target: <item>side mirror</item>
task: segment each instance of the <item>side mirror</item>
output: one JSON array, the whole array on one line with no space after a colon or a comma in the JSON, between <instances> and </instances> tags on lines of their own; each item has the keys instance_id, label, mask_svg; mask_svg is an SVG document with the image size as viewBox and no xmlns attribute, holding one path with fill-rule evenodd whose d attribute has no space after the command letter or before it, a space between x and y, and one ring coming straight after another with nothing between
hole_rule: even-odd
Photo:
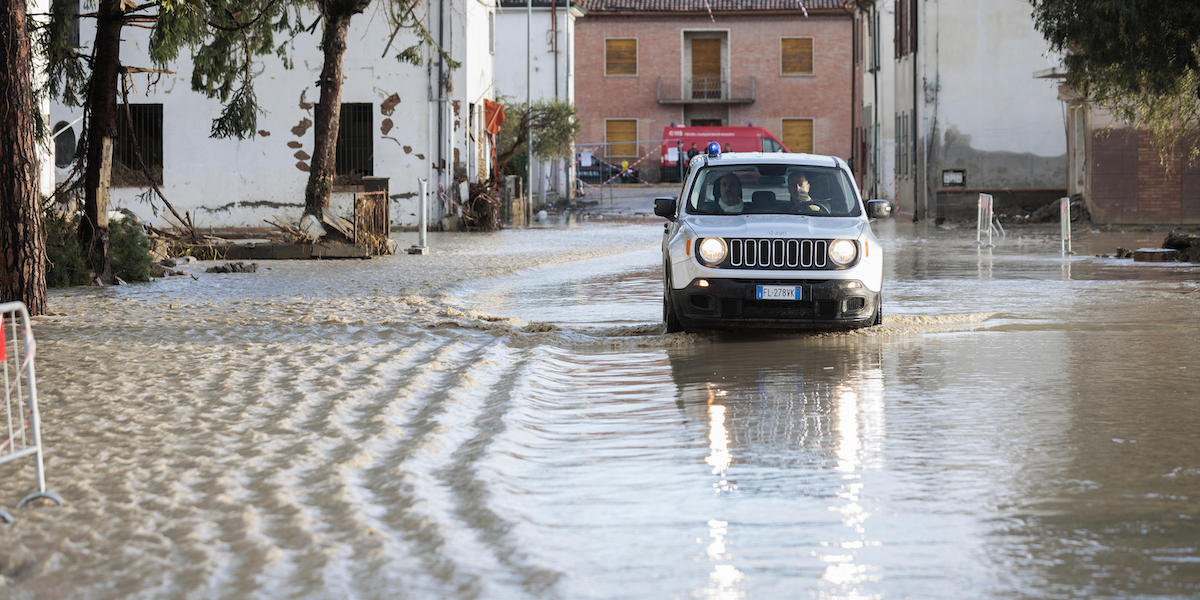
<instances>
[{"instance_id":1,"label":"side mirror","mask_svg":"<svg viewBox=\"0 0 1200 600\"><path fill-rule=\"evenodd\" d=\"M892 207L889 201L882 199L872 199L867 202L867 214L869 218L874 219L890 218L892 215Z\"/></svg>"},{"instance_id":2,"label":"side mirror","mask_svg":"<svg viewBox=\"0 0 1200 600\"><path fill-rule=\"evenodd\" d=\"M654 199L654 213L671 221L676 219L676 197L658 197Z\"/></svg>"}]
</instances>

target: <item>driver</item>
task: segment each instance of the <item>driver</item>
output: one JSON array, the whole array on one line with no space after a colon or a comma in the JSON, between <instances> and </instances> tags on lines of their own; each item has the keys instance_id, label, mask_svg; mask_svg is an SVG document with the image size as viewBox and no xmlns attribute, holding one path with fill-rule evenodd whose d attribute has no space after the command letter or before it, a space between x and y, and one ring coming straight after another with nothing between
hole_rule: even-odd
<instances>
[{"instance_id":1,"label":"driver","mask_svg":"<svg viewBox=\"0 0 1200 600\"><path fill-rule=\"evenodd\" d=\"M818 212L822 210L822 206L814 201L811 197L809 192L811 185L804 173L799 171L794 171L788 175L788 188L790 197L793 204L798 209Z\"/></svg>"},{"instance_id":2,"label":"driver","mask_svg":"<svg viewBox=\"0 0 1200 600\"><path fill-rule=\"evenodd\" d=\"M743 211L742 192L741 182L736 174L730 173L720 177L717 181L718 205L723 213L728 213L739 214Z\"/></svg>"}]
</instances>

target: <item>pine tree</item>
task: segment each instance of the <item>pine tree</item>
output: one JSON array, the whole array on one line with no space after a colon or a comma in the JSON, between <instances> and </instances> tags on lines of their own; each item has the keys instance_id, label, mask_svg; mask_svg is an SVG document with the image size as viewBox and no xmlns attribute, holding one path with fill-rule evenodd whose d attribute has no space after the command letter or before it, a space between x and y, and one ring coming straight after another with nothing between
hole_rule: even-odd
<instances>
[{"instance_id":1,"label":"pine tree","mask_svg":"<svg viewBox=\"0 0 1200 600\"><path fill-rule=\"evenodd\" d=\"M31 79L32 67L27 14L23 0L16 0L0 15L0 148L5 149L0 155L0 301L22 300L31 314L45 313L46 293L46 253L38 185L38 163L35 132L36 110Z\"/></svg>"},{"instance_id":2,"label":"pine tree","mask_svg":"<svg viewBox=\"0 0 1200 600\"><path fill-rule=\"evenodd\" d=\"M53 0L49 25L38 39L48 58L49 93L69 106L84 106L84 213L78 231L82 246L90 253L94 275L102 282L112 282L109 228L107 218L113 146L119 127L132 127L127 115L117 114L118 87L125 89L129 77L140 72L165 73L185 48L194 54L191 88L223 102L222 114L212 122L211 136L245 138L254 134L259 110L254 92L251 66L257 57L273 53L286 60L285 44L275 45L276 33L294 34L300 27L293 4L284 0L162 0L138 3L127 0L99 0L95 12L77 15L78 0ZM147 67L124 65L121 59L122 31L131 26L152 28L148 52L154 65ZM69 36L77 18L96 19L96 37L88 54L75 47Z\"/></svg>"}]
</instances>

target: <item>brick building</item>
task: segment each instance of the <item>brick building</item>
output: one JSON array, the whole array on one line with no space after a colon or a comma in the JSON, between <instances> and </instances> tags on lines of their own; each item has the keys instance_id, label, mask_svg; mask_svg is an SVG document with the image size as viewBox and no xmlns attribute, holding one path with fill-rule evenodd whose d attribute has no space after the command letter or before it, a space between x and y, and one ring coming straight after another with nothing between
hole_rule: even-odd
<instances>
[{"instance_id":1,"label":"brick building","mask_svg":"<svg viewBox=\"0 0 1200 600\"><path fill-rule=\"evenodd\" d=\"M840 0L581 0L587 16L576 23L576 101L582 125L581 145L606 143L599 152L611 162L644 160L637 166L646 179L657 179L658 141L668 125L756 125L769 129L793 151L837 155L862 165L860 136L861 72L853 8L845 8Z\"/></svg>"},{"instance_id":2,"label":"brick building","mask_svg":"<svg viewBox=\"0 0 1200 600\"><path fill-rule=\"evenodd\" d=\"M1110 111L1096 105L1064 83L1059 88L1059 98L1067 105L1068 191L1071 196L1083 199L1093 222L1107 224L1200 224L1200 165L1187 160L1185 146L1180 142L1176 144L1167 164L1163 164L1151 131L1135 127L1115 117ZM1048 78L1064 79L1066 74L1058 70L1041 75Z\"/></svg>"}]
</instances>

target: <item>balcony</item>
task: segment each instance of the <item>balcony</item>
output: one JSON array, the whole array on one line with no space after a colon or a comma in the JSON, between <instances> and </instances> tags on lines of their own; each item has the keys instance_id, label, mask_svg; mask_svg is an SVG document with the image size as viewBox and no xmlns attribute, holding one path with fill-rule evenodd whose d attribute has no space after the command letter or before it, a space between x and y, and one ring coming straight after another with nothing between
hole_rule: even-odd
<instances>
[{"instance_id":1,"label":"balcony","mask_svg":"<svg viewBox=\"0 0 1200 600\"><path fill-rule=\"evenodd\" d=\"M686 78L681 81L659 77L657 81L657 100L659 104L749 104L755 102L755 78L751 76L739 78L706 77L696 78Z\"/></svg>"}]
</instances>

